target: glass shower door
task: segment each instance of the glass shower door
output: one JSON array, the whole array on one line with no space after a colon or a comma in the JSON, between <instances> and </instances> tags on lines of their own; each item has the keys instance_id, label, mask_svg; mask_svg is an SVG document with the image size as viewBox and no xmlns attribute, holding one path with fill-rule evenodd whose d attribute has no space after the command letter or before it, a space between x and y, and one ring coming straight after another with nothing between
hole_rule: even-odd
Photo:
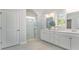
<instances>
[{"instance_id":1,"label":"glass shower door","mask_svg":"<svg viewBox=\"0 0 79 59\"><path fill-rule=\"evenodd\" d=\"M35 25L36 23L34 18L26 18L26 24L27 28L26 26L27 31L26 29L27 34L27 38L28 40L36 38L35 37Z\"/></svg>"}]
</instances>

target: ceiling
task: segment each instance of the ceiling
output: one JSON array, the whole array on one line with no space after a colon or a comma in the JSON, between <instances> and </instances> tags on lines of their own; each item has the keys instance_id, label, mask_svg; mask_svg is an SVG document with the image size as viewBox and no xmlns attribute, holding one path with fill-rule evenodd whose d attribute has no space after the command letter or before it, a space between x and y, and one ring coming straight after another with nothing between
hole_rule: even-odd
<instances>
[{"instance_id":1,"label":"ceiling","mask_svg":"<svg viewBox=\"0 0 79 59\"><path fill-rule=\"evenodd\" d=\"M32 9L38 14L40 13L44 14L53 13L51 12L61 13L67 10L63 9Z\"/></svg>"},{"instance_id":2,"label":"ceiling","mask_svg":"<svg viewBox=\"0 0 79 59\"><path fill-rule=\"evenodd\" d=\"M37 14L40 13L45 14L53 12L60 13L65 11L65 12L69 13L78 12L79 10L79 9L33 9Z\"/></svg>"},{"instance_id":3,"label":"ceiling","mask_svg":"<svg viewBox=\"0 0 79 59\"><path fill-rule=\"evenodd\" d=\"M79 10L79 9L67 9L67 13L69 13L78 12Z\"/></svg>"}]
</instances>

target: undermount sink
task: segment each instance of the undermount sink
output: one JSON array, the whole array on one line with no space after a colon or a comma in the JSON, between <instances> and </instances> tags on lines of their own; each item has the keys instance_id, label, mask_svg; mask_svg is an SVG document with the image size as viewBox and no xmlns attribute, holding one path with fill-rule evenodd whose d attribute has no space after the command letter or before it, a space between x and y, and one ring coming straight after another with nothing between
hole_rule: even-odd
<instances>
[{"instance_id":1,"label":"undermount sink","mask_svg":"<svg viewBox=\"0 0 79 59\"><path fill-rule=\"evenodd\" d=\"M73 32L77 32L77 30L70 30Z\"/></svg>"},{"instance_id":2,"label":"undermount sink","mask_svg":"<svg viewBox=\"0 0 79 59\"><path fill-rule=\"evenodd\" d=\"M71 33L79 33L79 31L75 29L67 29L63 30L53 29L48 30L50 29L45 29L50 32L52 31L56 32L60 32Z\"/></svg>"}]
</instances>

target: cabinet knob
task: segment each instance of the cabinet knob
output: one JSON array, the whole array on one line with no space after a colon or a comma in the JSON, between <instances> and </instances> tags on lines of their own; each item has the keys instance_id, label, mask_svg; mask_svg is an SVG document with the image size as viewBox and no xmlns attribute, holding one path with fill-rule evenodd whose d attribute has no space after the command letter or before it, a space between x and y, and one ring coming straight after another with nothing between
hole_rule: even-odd
<instances>
[{"instance_id":1,"label":"cabinet knob","mask_svg":"<svg viewBox=\"0 0 79 59\"><path fill-rule=\"evenodd\" d=\"M1 15L3 13L1 12L0 12Z\"/></svg>"},{"instance_id":2,"label":"cabinet knob","mask_svg":"<svg viewBox=\"0 0 79 59\"><path fill-rule=\"evenodd\" d=\"M20 31L20 29L16 30L19 31Z\"/></svg>"},{"instance_id":3,"label":"cabinet knob","mask_svg":"<svg viewBox=\"0 0 79 59\"><path fill-rule=\"evenodd\" d=\"M0 27L1 30L3 28L1 27Z\"/></svg>"},{"instance_id":4,"label":"cabinet knob","mask_svg":"<svg viewBox=\"0 0 79 59\"><path fill-rule=\"evenodd\" d=\"M71 39L73 38L68 38Z\"/></svg>"},{"instance_id":5,"label":"cabinet knob","mask_svg":"<svg viewBox=\"0 0 79 59\"><path fill-rule=\"evenodd\" d=\"M1 42L0 42L1 45L3 43Z\"/></svg>"}]
</instances>

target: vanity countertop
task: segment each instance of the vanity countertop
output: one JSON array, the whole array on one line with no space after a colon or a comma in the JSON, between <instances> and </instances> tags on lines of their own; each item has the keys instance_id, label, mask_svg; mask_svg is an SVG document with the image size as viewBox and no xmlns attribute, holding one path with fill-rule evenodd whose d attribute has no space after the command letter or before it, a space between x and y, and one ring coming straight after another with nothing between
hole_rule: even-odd
<instances>
[{"instance_id":1,"label":"vanity countertop","mask_svg":"<svg viewBox=\"0 0 79 59\"><path fill-rule=\"evenodd\" d=\"M63 30L57 30L53 29L52 31L52 29L48 30L49 29L45 29L43 30L50 31L59 32L68 33L79 34L79 30L73 30L69 29Z\"/></svg>"},{"instance_id":2,"label":"vanity countertop","mask_svg":"<svg viewBox=\"0 0 79 59\"><path fill-rule=\"evenodd\" d=\"M68 33L79 34L79 31L58 31L56 32L61 32Z\"/></svg>"},{"instance_id":3,"label":"vanity countertop","mask_svg":"<svg viewBox=\"0 0 79 59\"><path fill-rule=\"evenodd\" d=\"M67 29L65 30L60 31L62 30L58 31L56 32L61 32L68 33L79 34L79 30Z\"/></svg>"}]
</instances>

